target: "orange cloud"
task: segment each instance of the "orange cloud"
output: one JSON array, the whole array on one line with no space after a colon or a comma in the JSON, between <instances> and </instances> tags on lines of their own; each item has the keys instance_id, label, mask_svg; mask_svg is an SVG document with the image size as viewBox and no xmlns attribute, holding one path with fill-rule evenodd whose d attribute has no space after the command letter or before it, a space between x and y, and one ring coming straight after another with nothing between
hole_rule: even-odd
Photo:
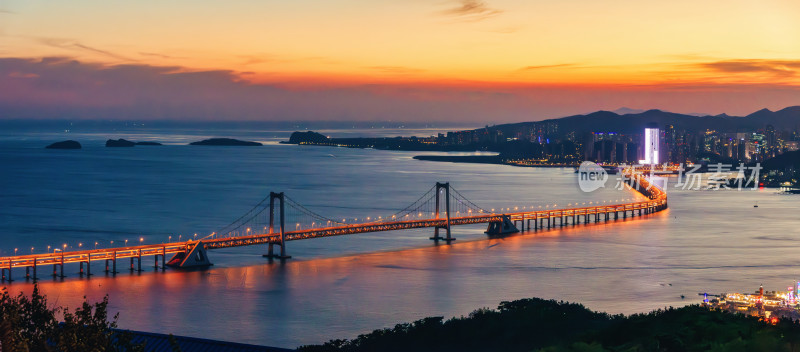
<instances>
[{"instance_id":1,"label":"orange cloud","mask_svg":"<svg viewBox=\"0 0 800 352\"><path fill-rule=\"evenodd\" d=\"M699 64L699 66L726 73L763 73L781 76L795 76L800 70L800 60L729 60L704 63Z\"/></svg>"},{"instance_id":2,"label":"orange cloud","mask_svg":"<svg viewBox=\"0 0 800 352\"><path fill-rule=\"evenodd\" d=\"M504 11L489 7L486 2L478 0L460 0L458 6L440 12L440 14L454 18L461 21L469 21L467 22L481 21L501 14Z\"/></svg>"}]
</instances>

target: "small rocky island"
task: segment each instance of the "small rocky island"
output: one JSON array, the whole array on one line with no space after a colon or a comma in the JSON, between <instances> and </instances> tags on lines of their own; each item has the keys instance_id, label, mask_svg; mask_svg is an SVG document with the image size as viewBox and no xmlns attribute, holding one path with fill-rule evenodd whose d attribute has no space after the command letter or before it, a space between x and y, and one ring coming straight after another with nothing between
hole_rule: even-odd
<instances>
[{"instance_id":1,"label":"small rocky island","mask_svg":"<svg viewBox=\"0 0 800 352\"><path fill-rule=\"evenodd\" d=\"M80 143L76 141L72 140L66 140L68 141L55 142L45 147L48 149L81 149L82 147Z\"/></svg>"},{"instance_id":2,"label":"small rocky island","mask_svg":"<svg viewBox=\"0 0 800 352\"><path fill-rule=\"evenodd\" d=\"M288 142L284 142L287 144L324 144L329 142L329 138L319 133L311 131L302 132L298 131L292 133Z\"/></svg>"},{"instance_id":3,"label":"small rocky island","mask_svg":"<svg viewBox=\"0 0 800 352\"><path fill-rule=\"evenodd\" d=\"M136 143L124 139L112 140L114 139L109 139L108 141L107 139L105 146L108 147L133 147L137 144Z\"/></svg>"},{"instance_id":4,"label":"small rocky island","mask_svg":"<svg viewBox=\"0 0 800 352\"><path fill-rule=\"evenodd\" d=\"M190 143L190 145L211 146L262 146L262 144L258 142L246 141L228 138L212 138L204 140Z\"/></svg>"},{"instance_id":5,"label":"small rocky island","mask_svg":"<svg viewBox=\"0 0 800 352\"><path fill-rule=\"evenodd\" d=\"M110 139L106 141L105 147L133 147L137 145L150 146L159 146L163 144L156 142L134 142L123 139L119 139L115 140L114 139Z\"/></svg>"}]
</instances>

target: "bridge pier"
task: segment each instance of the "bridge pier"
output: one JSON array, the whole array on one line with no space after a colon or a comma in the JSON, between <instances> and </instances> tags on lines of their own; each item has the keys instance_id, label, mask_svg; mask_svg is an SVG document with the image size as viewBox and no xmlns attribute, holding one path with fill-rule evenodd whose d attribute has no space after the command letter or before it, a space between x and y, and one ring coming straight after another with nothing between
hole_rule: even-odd
<instances>
[{"instance_id":1,"label":"bridge pier","mask_svg":"<svg viewBox=\"0 0 800 352\"><path fill-rule=\"evenodd\" d=\"M489 222L487 229L485 232L488 235L492 236L509 234L519 232L519 231L514 224L507 215L502 215L500 221L495 221Z\"/></svg>"},{"instance_id":2,"label":"bridge pier","mask_svg":"<svg viewBox=\"0 0 800 352\"><path fill-rule=\"evenodd\" d=\"M54 263L53 266L53 278L58 277L62 278L66 277L64 274L64 257L62 253L61 262L59 263Z\"/></svg>"},{"instance_id":3,"label":"bridge pier","mask_svg":"<svg viewBox=\"0 0 800 352\"><path fill-rule=\"evenodd\" d=\"M285 254L285 246L280 243L269 243L268 246L268 253L261 256L272 259L278 259L282 260L289 259L292 257L290 256ZM275 255L274 250L274 245L280 246L280 254Z\"/></svg>"},{"instance_id":4,"label":"bridge pier","mask_svg":"<svg viewBox=\"0 0 800 352\"><path fill-rule=\"evenodd\" d=\"M61 264L53 264L53 273L52 275L54 278L57 277L63 278L66 277L63 272L64 268L63 267L63 263ZM60 273L59 271L60 268Z\"/></svg>"},{"instance_id":5,"label":"bridge pier","mask_svg":"<svg viewBox=\"0 0 800 352\"><path fill-rule=\"evenodd\" d=\"M261 256L268 258L284 260L292 257L286 254L285 233L285 197L283 192L278 193L270 192L270 202L269 200L270 207L269 232L270 234L274 233L275 203L276 198L279 202L280 218L280 234L279 243L274 243L271 239L268 245L268 253ZM276 255L274 252L274 245L280 245L280 254Z\"/></svg>"},{"instance_id":6,"label":"bridge pier","mask_svg":"<svg viewBox=\"0 0 800 352\"><path fill-rule=\"evenodd\" d=\"M88 278L92 276L91 269L91 252L87 257L86 264L87 274L86 272L87 278Z\"/></svg>"},{"instance_id":7,"label":"bridge pier","mask_svg":"<svg viewBox=\"0 0 800 352\"><path fill-rule=\"evenodd\" d=\"M188 244L184 246L184 251L176 253L167 263L168 266L175 268L186 268L207 267L213 265L208 258L204 243L200 241L195 242L193 247Z\"/></svg>"},{"instance_id":8,"label":"bridge pier","mask_svg":"<svg viewBox=\"0 0 800 352\"><path fill-rule=\"evenodd\" d=\"M89 256L86 261L86 274L87 278L89 278L93 275L91 272L91 257ZM85 262L81 262L81 273L83 273L83 269L82 264Z\"/></svg>"},{"instance_id":9,"label":"bridge pier","mask_svg":"<svg viewBox=\"0 0 800 352\"><path fill-rule=\"evenodd\" d=\"M133 272L135 271L140 272L142 271L141 266L141 250L138 251L138 256L136 257L131 257L130 260L130 271ZM137 264L136 268L135 266L134 268L134 260Z\"/></svg>"},{"instance_id":10,"label":"bridge pier","mask_svg":"<svg viewBox=\"0 0 800 352\"><path fill-rule=\"evenodd\" d=\"M10 283L14 281L12 278L11 267L11 262L9 262L9 267L0 269L0 272L2 272L2 281L5 281Z\"/></svg>"},{"instance_id":11,"label":"bridge pier","mask_svg":"<svg viewBox=\"0 0 800 352\"><path fill-rule=\"evenodd\" d=\"M106 259L105 262L105 270L106 274L110 273L114 276L117 272L118 273L116 269L116 260L117 262L116 254L116 250L113 254L113 259ZM111 268L109 268L109 262L111 262Z\"/></svg>"}]
</instances>

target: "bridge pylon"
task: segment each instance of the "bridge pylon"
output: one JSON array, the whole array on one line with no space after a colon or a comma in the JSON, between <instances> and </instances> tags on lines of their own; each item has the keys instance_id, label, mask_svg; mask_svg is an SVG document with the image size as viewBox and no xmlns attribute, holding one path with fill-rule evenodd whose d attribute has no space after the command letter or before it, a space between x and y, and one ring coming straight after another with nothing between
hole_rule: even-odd
<instances>
[{"instance_id":1,"label":"bridge pylon","mask_svg":"<svg viewBox=\"0 0 800 352\"><path fill-rule=\"evenodd\" d=\"M445 207L445 216L446 220L444 225L438 225L434 227L434 236L429 238L438 243L439 240L445 240L448 244L457 239L451 236L450 206L450 187L449 182L441 183L437 181L435 188L435 218L440 220L441 191L444 190L445 200L444 199ZM445 237L440 237L440 229L444 229L446 233Z\"/></svg>"},{"instance_id":2,"label":"bridge pylon","mask_svg":"<svg viewBox=\"0 0 800 352\"><path fill-rule=\"evenodd\" d=\"M282 260L291 258L291 256L286 255L285 246L285 197L283 192L278 193L274 192L270 192L270 198L269 205L270 209L269 216L269 233L274 234L275 212L275 200L279 200L279 207L280 213L279 218L280 234L280 238L278 243L271 241L268 244L268 253L263 255L263 257L270 258L280 259ZM280 246L280 254L278 255L274 254L274 245Z\"/></svg>"}]
</instances>

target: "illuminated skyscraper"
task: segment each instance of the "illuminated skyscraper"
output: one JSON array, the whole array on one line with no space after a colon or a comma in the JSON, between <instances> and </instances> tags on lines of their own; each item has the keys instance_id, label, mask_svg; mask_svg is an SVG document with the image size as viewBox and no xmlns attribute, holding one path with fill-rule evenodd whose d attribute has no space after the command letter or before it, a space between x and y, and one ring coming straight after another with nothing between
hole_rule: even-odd
<instances>
[{"instance_id":1,"label":"illuminated skyscraper","mask_svg":"<svg viewBox=\"0 0 800 352\"><path fill-rule=\"evenodd\" d=\"M658 127L649 127L645 128L644 137L645 137L644 150L644 159L640 162L643 164L659 164L660 131Z\"/></svg>"}]
</instances>

